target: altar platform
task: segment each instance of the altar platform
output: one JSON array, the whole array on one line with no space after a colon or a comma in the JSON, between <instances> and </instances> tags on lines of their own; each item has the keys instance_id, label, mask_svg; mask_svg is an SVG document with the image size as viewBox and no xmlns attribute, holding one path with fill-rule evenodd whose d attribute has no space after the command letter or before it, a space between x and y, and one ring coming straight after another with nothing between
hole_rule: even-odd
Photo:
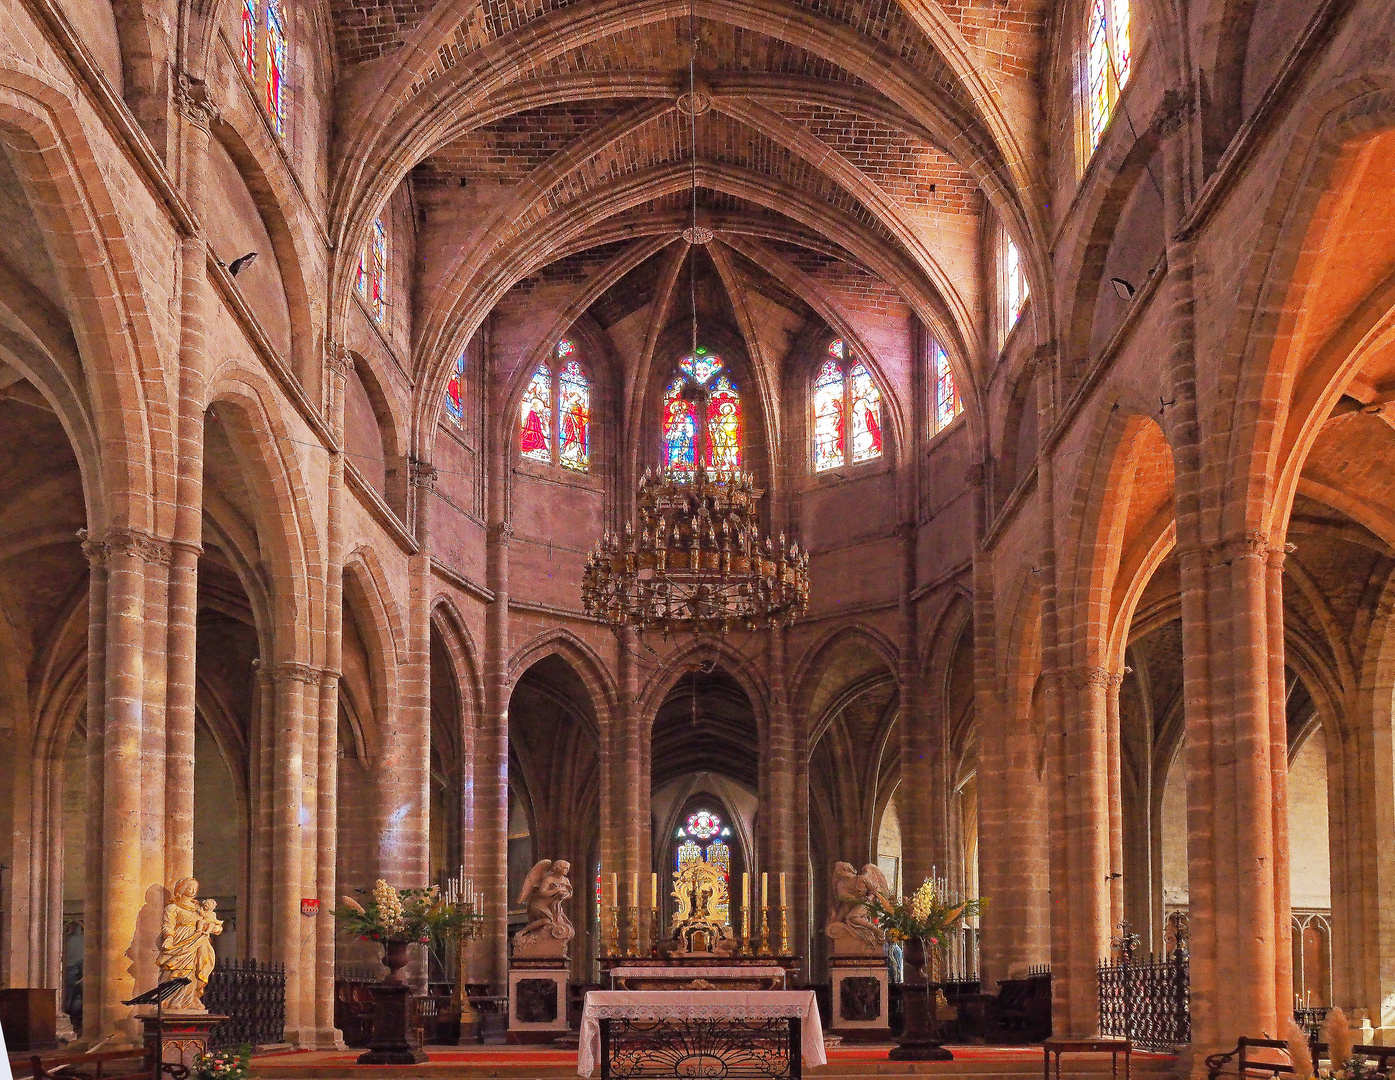
<instances>
[{"instance_id":1,"label":"altar platform","mask_svg":"<svg viewBox=\"0 0 1395 1080\"><path fill-rule=\"evenodd\" d=\"M444 1080L572 1080L577 1076L577 1051L534 1046L427 1046L427 1062L408 1066L362 1066L355 1064L358 1051L287 1051L253 1056L251 1080L334 1080L341 1077L419 1077ZM886 1055L893 1044L889 1043L827 1048L828 1064L805 1070L805 1076L833 1080L891 1077L939 1077L956 1080L984 1077L993 1080L1042 1080L1042 1047L995 1047L951 1045L955 1061L920 1063L888 1061ZM1135 1080L1176 1080L1177 1059L1170 1055L1134 1052L1132 1072ZM1110 1075L1110 1058L1082 1055L1062 1059L1062 1080L1103 1080Z\"/></svg>"}]
</instances>

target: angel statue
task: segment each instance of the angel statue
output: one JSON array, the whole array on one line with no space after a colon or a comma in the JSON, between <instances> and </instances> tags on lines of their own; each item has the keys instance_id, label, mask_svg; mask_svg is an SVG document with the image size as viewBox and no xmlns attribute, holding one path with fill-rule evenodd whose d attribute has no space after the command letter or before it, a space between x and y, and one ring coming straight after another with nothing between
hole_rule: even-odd
<instances>
[{"instance_id":1,"label":"angel statue","mask_svg":"<svg viewBox=\"0 0 1395 1080\"><path fill-rule=\"evenodd\" d=\"M879 868L873 864L866 865L859 874L850 863L838 862L834 867L831 884L832 910L825 931L826 935L834 940L834 954L882 955L886 935L870 914L865 904L874 896L889 897L888 883Z\"/></svg>"},{"instance_id":2,"label":"angel statue","mask_svg":"<svg viewBox=\"0 0 1395 1080\"><path fill-rule=\"evenodd\" d=\"M209 978L217 959L209 937L223 932L223 922L215 916L216 901L210 899L200 902L197 898L199 882L187 876L174 884L170 902L165 906L158 944L157 964L161 971L161 981L182 977L191 980L168 1000L166 1007L170 1012L207 1012L202 999Z\"/></svg>"},{"instance_id":3,"label":"angel statue","mask_svg":"<svg viewBox=\"0 0 1395 1080\"><path fill-rule=\"evenodd\" d=\"M568 943L576 933L564 909L564 905L574 894L569 880L570 862L563 860L556 861L544 859L537 862L529 872L521 889L517 902L526 908L528 923L513 939L513 956L547 956L566 957Z\"/></svg>"}]
</instances>

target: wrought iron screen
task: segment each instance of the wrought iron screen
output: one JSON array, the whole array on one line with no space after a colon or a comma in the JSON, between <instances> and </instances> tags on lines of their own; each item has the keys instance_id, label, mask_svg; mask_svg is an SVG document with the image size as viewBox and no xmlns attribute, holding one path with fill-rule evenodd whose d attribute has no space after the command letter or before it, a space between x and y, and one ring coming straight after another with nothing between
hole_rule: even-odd
<instances>
[{"instance_id":1,"label":"wrought iron screen","mask_svg":"<svg viewBox=\"0 0 1395 1080\"><path fill-rule=\"evenodd\" d=\"M286 981L284 964L253 961L226 960L220 962L211 974L204 995L204 1002L210 1013L227 1015L228 1019L214 1027L210 1035L210 1049L216 1050L236 1047L244 1044L255 1046L281 1042L284 1038Z\"/></svg>"},{"instance_id":2,"label":"wrought iron screen","mask_svg":"<svg viewBox=\"0 0 1395 1080\"><path fill-rule=\"evenodd\" d=\"M1098 968L1100 1031L1102 1035L1128 1038L1140 1049L1166 1051L1177 1045L1190 1043L1189 982L1189 959L1185 951L1179 949L1169 954L1133 959L1126 952L1119 963L1101 963Z\"/></svg>"},{"instance_id":3,"label":"wrought iron screen","mask_svg":"<svg viewBox=\"0 0 1395 1080\"><path fill-rule=\"evenodd\" d=\"M802 1022L798 1017L748 1020L655 1020L600 1019L602 1080L634 1080L638 1078L682 1078L688 1080L799 1080L802 1074L801 1043Z\"/></svg>"}]
</instances>

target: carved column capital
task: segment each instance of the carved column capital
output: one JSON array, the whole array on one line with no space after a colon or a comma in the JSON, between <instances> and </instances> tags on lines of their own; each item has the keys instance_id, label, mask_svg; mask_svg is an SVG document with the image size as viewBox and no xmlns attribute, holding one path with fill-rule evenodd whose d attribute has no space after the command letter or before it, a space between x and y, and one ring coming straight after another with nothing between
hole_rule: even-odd
<instances>
[{"instance_id":1,"label":"carved column capital","mask_svg":"<svg viewBox=\"0 0 1395 1080\"><path fill-rule=\"evenodd\" d=\"M174 91L175 103L180 112L187 121L207 132L219 112L209 93L207 83L203 80L195 78L186 71L179 71Z\"/></svg>"},{"instance_id":2,"label":"carved column capital","mask_svg":"<svg viewBox=\"0 0 1395 1080\"><path fill-rule=\"evenodd\" d=\"M501 521L489 527L488 537L490 541L507 544L514 538L514 529L510 521Z\"/></svg>"},{"instance_id":3,"label":"carved column capital","mask_svg":"<svg viewBox=\"0 0 1395 1080\"><path fill-rule=\"evenodd\" d=\"M138 530L109 528L98 537L90 537L85 529L79 530L77 535L82 542L82 550L92 567L104 565L113 557L137 556L147 563L169 565L172 560L171 544Z\"/></svg>"},{"instance_id":4,"label":"carved column capital","mask_svg":"<svg viewBox=\"0 0 1395 1080\"><path fill-rule=\"evenodd\" d=\"M411 460L408 463L408 482L412 487L430 489L434 487L439 475L438 470L428 462Z\"/></svg>"},{"instance_id":5,"label":"carved column capital","mask_svg":"<svg viewBox=\"0 0 1395 1080\"><path fill-rule=\"evenodd\" d=\"M1153 122L1160 134L1164 137L1176 134L1191 113L1191 103L1189 98L1181 92L1174 89L1166 91L1154 116Z\"/></svg>"},{"instance_id":6,"label":"carved column capital","mask_svg":"<svg viewBox=\"0 0 1395 1080\"><path fill-rule=\"evenodd\" d=\"M329 340L326 344L326 361L330 369L335 376L346 380L354 365L353 355L346 345Z\"/></svg>"},{"instance_id":7,"label":"carved column capital","mask_svg":"<svg viewBox=\"0 0 1395 1080\"><path fill-rule=\"evenodd\" d=\"M278 686L292 682L299 682L307 685L320 686L321 673L318 669L306 664L295 662L282 662L273 668L272 677Z\"/></svg>"}]
</instances>

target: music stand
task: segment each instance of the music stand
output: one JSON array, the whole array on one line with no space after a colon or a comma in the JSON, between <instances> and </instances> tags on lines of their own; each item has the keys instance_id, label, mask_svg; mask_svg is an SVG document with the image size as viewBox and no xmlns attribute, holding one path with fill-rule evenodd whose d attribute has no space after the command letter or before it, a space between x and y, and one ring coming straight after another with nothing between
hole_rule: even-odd
<instances>
[{"instance_id":1,"label":"music stand","mask_svg":"<svg viewBox=\"0 0 1395 1080\"><path fill-rule=\"evenodd\" d=\"M163 1003L179 991L190 984L192 980L187 977L178 976L159 984L150 990L131 999L121 1002L128 1006L156 1005L157 1026L163 1020ZM163 1072L163 1039L157 1039L152 1069L152 1080L160 1080Z\"/></svg>"}]
</instances>

